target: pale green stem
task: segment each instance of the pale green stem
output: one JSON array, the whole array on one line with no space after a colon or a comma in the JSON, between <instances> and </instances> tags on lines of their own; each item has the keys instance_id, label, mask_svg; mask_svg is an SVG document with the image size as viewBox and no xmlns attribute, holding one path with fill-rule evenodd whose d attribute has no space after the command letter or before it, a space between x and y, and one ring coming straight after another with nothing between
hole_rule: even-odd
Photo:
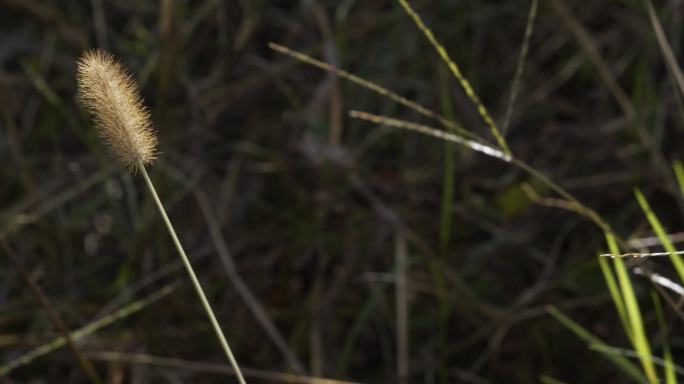
<instances>
[{"instance_id":1,"label":"pale green stem","mask_svg":"<svg viewBox=\"0 0 684 384\"><path fill-rule=\"evenodd\" d=\"M185 267L189 275L202 304L206 311L209 318L229 361L233 368L238 379L241 384L246 384L245 380L214 313L210 304L196 276L188 258L178 238L171 222L160 200L145 168L144 164L139 161L138 166L144 178L158 209L169 232Z\"/></svg>"}]
</instances>

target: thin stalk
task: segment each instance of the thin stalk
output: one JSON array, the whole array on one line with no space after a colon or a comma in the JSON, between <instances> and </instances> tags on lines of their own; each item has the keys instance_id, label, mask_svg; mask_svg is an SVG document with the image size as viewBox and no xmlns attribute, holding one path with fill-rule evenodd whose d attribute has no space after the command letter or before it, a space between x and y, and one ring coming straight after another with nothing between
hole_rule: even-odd
<instances>
[{"instance_id":1,"label":"thin stalk","mask_svg":"<svg viewBox=\"0 0 684 384\"><path fill-rule=\"evenodd\" d=\"M536 18L538 5L538 0L532 0L529 12L523 41L513 81L510 95L508 101L503 123L502 122L501 129L504 135L505 135L510 123L513 112L514 105L517 99L519 87L521 81L528 52L530 39L533 31L535 18Z\"/></svg>"},{"instance_id":2,"label":"thin stalk","mask_svg":"<svg viewBox=\"0 0 684 384\"><path fill-rule=\"evenodd\" d=\"M396 282L395 286L396 292L395 297L396 301L397 339L397 360L398 380L400 384L407 384L409 381L409 347L408 324L408 309L407 286L406 276L407 262L407 247L405 238L399 233L395 236L395 270Z\"/></svg>"},{"instance_id":3,"label":"thin stalk","mask_svg":"<svg viewBox=\"0 0 684 384\"><path fill-rule=\"evenodd\" d=\"M138 161L138 168L142 174L159 211L170 234L202 304L206 311L211 323L228 359L234 370L240 384L247 384L226 339L209 302L198 280L187 256L177 236L173 226L159 198L142 161Z\"/></svg>"},{"instance_id":4,"label":"thin stalk","mask_svg":"<svg viewBox=\"0 0 684 384\"><path fill-rule=\"evenodd\" d=\"M13 264L17 272L31 291L36 299L48 315L50 320L65 340L67 345L76 358L79 364L91 382L95 384L99 384L103 383L90 361L86 359L75 343L68 328L57 311L51 304L41 288L35 283L21 263L19 259L14 253L7 243L4 238L0 237L0 245L6 255Z\"/></svg>"},{"instance_id":5,"label":"thin stalk","mask_svg":"<svg viewBox=\"0 0 684 384\"><path fill-rule=\"evenodd\" d=\"M174 291L176 286L168 285L159 290L143 298L125 306L70 333L70 337L76 342L111 324L119 320L126 318L143 309ZM0 377L6 376L14 370L23 366L27 365L36 359L54 351L62 347L67 344L67 340L63 335L45 344L41 345L14 359L0 366Z\"/></svg>"}]
</instances>

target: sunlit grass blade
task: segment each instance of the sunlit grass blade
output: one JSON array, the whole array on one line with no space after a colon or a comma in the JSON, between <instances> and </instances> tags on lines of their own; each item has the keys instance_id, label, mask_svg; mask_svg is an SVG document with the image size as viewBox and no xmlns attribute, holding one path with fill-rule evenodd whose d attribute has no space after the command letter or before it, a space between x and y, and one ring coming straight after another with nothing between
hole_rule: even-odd
<instances>
[{"instance_id":1,"label":"sunlit grass blade","mask_svg":"<svg viewBox=\"0 0 684 384\"><path fill-rule=\"evenodd\" d=\"M398 0L408 15L412 18L414 22L438 53L441 58L446 64L456 79L464 90L469 99L473 102L480 115L490 129L498 144L502 151L507 155L511 154L510 150L505 140L498 127L468 81L462 73L459 67L450 57L444 46L438 41L432 32L408 3L406 0Z\"/></svg>"},{"instance_id":2,"label":"sunlit grass blade","mask_svg":"<svg viewBox=\"0 0 684 384\"><path fill-rule=\"evenodd\" d=\"M392 91L375 83L316 59L301 52L296 51L276 43L270 42L268 44L269 48L307 64L332 73L360 86L400 104L416 112L439 122L444 126L476 141L485 143L488 141L476 134L465 129L455 122L417 103L399 95Z\"/></svg>"},{"instance_id":3,"label":"sunlit grass blade","mask_svg":"<svg viewBox=\"0 0 684 384\"><path fill-rule=\"evenodd\" d=\"M445 141L449 141L461 145L465 146L473 150L512 164L531 175L542 183L567 200L568 204L573 206L572 210L592 221L605 232L613 234L611 226L597 212L583 204L571 194L540 171L521 160L510 156L493 147L477 142L446 132L437 129L433 127L384 116L376 115L365 112L353 110L349 112L350 117L368 121L378 124L383 124L422 133Z\"/></svg>"},{"instance_id":4,"label":"sunlit grass blade","mask_svg":"<svg viewBox=\"0 0 684 384\"><path fill-rule=\"evenodd\" d=\"M639 189L635 189L635 195L651 226L661 242L665 250L670 253L670 258L681 280L684 281L684 263L671 241L660 221L652 210L648 202Z\"/></svg>"},{"instance_id":5,"label":"sunlit grass blade","mask_svg":"<svg viewBox=\"0 0 684 384\"><path fill-rule=\"evenodd\" d=\"M613 273L610 266L607 258L599 257L598 259L600 267L609 290L609 292L617 310L624 329L629 339L632 340L633 338L630 327L623 300L621 295Z\"/></svg>"},{"instance_id":6,"label":"sunlit grass blade","mask_svg":"<svg viewBox=\"0 0 684 384\"><path fill-rule=\"evenodd\" d=\"M559 310L553 306L548 306L547 310L553 317L586 343L592 345L598 345L608 347L602 340L592 334L586 329L568 317ZM643 374L633 363L623 356L617 355L605 354L606 358L612 362L624 372L628 376L640 383L649 382Z\"/></svg>"},{"instance_id":7,"label":"sunlit grass blade","mask_svg":"<svg viewBox=\"0 0 684 384\"><path fill-rule=\"evenodd\" d=\"M378 124L382 124L395 127L414 131L438 138L439 139L452 142L469 148L473 150L509 163L511 160L510 156L495 148L446 132L428 126L383 116L371 114L366 112L352 110L349 114L350 117L368 121Z\"/></svg>"},{"instance_id":8,"label":"sunlit grass blade","mask_svg":"<svg viewBox=\"0 0 684 384\"><path fill-rule=\"evenodd\" d=\"M271 42L269 48L308 64L324 70L331 71L341 77L389 99L401 104L421 114L437 120L446 127L454 130L464 137L470 138L472 140L465 140L461 137L453 135L447 135L430 127L410 123L406 125L402 120L388 118L387 122L400 122L402 128L409 129L414 126L422 127L415 130L443 140L454 142L507 161L514 163L517 167L530 174L544 184L577 207L575 211L593 222L604 231L612 233L612 227L597 212L582 203L550 178L523 161L496 149L480 136L464 129L452 121L434 112L371 82L350 73L336 68L302 53ZM366 120L373 121L384 117L371 115L361 112L351 111L352 117L361 118L361 114L374 119L367 118Z\"/></svg>"},{"instance_id":9,"label":"sunlit grass blade","mask_svg":"<svg viewBox=\"0 0 684 384\"><path fill-rule=\"evenodd\" d=\"M651 354L651 350L650 345L645 333L644 326L638 302L626 267L622 259L616 258L614 261L614 265L620 290L624 304L625 312L629 320L630 331L632 344L640 359L644 372L650 383L654 383L658 382L657 374L650 358ZM619 249L614 237L610 234L606 234L606 239L611 253L619 253Z\"/></svg>"}]
</instances>

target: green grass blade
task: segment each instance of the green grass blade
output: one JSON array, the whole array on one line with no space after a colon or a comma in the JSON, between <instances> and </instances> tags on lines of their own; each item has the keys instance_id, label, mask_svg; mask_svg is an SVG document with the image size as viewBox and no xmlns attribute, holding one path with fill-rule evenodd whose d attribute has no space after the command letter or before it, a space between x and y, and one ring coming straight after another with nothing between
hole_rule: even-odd
<instances>
[{"instance_id":1,"label":"green grass blade","mask_svg":"<svg viewBox=\"0 0 684 384\"><path fill-rule=\"evenodd\" d=\"M618 312L620 318L626 333L631 342L633 339L629 322L621 295L613 273L606 257L599 257L598 259L600 267L609 290L609 292Z\"/></svg>"},{"instance_id":2,"label":"green grass blade","mask_svg":"<svg viewBox=\"0 0 684 384\"><path fill-rule=\"evenodd\" d=\"M663 357L664 363L663 365L665 381L666 384L677 384L676 375L674 363L672 357L668 339L668 330L659 297L655 291L651 291L652 299L654 303L655 310L658 321L663 337Z\"/></svg>"},{"instance_id":3,"label":"green grass blade","mask_svg":"<svg viewBox=\"0 0 684 384\"><path fill-rule=\"evenodd\" d=\"M680 191L680 192L684 197L684 165L683 167L681 160L677 160L673 162L673 167Z\"/></svg>"},{"instance_id":4,"label":"green grass blade","mask_svg":"<svg viewBox=\"0 0 684 384\"><path fill-rule=\"evenodd\" d=\"M575 322L553 306L547 306L547 310L555 319L588 344L598 345L608 347L602 340L592 334L582 326ZM643 374L633 363L623 356L606 354L605 357L621 369L624 373L640 383L649 382Z\"/></svg>"},{"instance_id":5,"label":"green grass blade","mask_svg":"<svg viewBox=\"0 0 684 384\"><path fill-rule=\"evenodd\" d=\"M566 384L565 382L561 381L547 375L540 375L539 380L540 383L543 384Z\"/></svg>"},{"instance_id":6,"label":"green grass blade","mask_svg":"<svg viewBox=\"0 0 684 384\"><path fill-rule=\"evenodd\" d=\"M632 344L639 357L645 373L650 383L658 383L657 375L651 357L651 350L649 342L646 336L640 309L626 266L621 258L615 258L614 262L617 278L622 295L626 312L631 330L631 338ZM620 252L614 237L610 234L606 234L606 238L608 243L610 252L616 254Z\"/></svg>"},{"instance_id":7,"label":"green grass blade","mask_svg":"<svg viewBox=\"0 0 684 384\"><path fill-rule=\"evenodd\" d=\"M649 204L639 189L635 189L635 195L651 226L667 252L675 253L676 251L660 221L651 209ZM681 280L684 281L684 262L679 255L671 254L670 258Z\"/></svg>"}]
</instances>

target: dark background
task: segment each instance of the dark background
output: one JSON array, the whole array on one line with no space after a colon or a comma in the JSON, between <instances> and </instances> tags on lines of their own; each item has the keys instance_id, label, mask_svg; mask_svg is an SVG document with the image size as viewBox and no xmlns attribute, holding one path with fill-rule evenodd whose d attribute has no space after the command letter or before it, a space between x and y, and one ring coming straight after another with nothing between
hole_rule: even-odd
<instances>
[{"instance_id":1,"label":"dark background","mask_svg":"<svg viewBox=\"0 0 684 384\"><path fill-rule=\"evenodd\" d=\"M393 0L297 1L235 0L220 1L0 0L0 232L72 331L173 284L174 292L97 331L78 345L108 382L223 382L232 380L199 363L227 364L141 178L115 168L85 112L76 104L75 61L87 48L102 47L120 58L138 81L158 132L160 157L149 170L240 363L245 368L374 383L398 383L394 272L397 242L405 241L408 254L408 319L410 382L527 383L553 378L571 383L617 383L629 380L611 363L548 314L545 306L553 305L613 346L630 349L595 258L606 247L601 229L579 214L532 203L521 187L530 182L543 197L558 197L526 173L501 161L421 135L348 118L348 110L360 110L428 124L437 124L388 99L268 49L270 40L304 52L379 84L458 121L468 129L492 139L470 101L400 5ZM682 201L670 165L681 156L683 112L642 1L541 0L507 141L513 152L600 213L624 239L653 235L634 197L633 188L641 188L670 232L682 229ZM411 1L455 60L497 122L503 118L523 38L529 1ZM0 366L59 335L6 258L0 260ZM87 379L64 347L13 371L0 382L83 382ZM682 35L682 7L676 1L658 1L654 4L678 58ZM662 341L650 299L651 283L633 276L654 351ZM684 347L680 321L670 307L665 309L675 361ZM256 301L286 344L279 348L251 309ZM211 237L210 222L217 225L237 268L233 272ZM572 28L575 21L598 52L599 65ZM674 277L667 259L649 262L650 269ZM236 279L253 292L251 308L236 289ZM617 81L613 89L598 68L602 64ZM624 94L636 117L615 96Z\"/></svg>"}]
</instances>

